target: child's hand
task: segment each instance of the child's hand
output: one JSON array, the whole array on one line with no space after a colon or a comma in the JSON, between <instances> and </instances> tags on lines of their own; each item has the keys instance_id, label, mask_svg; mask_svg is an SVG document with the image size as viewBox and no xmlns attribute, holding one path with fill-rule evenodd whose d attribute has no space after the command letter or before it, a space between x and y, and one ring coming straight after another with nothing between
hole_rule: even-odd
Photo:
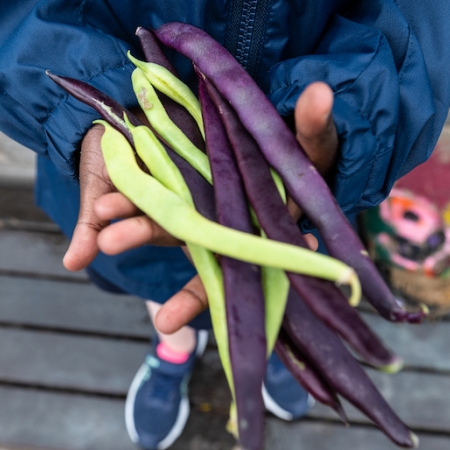
<instances>
[{"instance_id":1,"label":"child's hand","mask_svg":"<svg viewBox=\"0 0 450 450\"><path fill-rule=\"evenodd\" d=\"M80 170L81 207L79 220L69 249L64 260L65 267L71 270L79 270L91 262L99 248L105 253L114 254L149 243L159 245L183 245L153 221L140 213L138 209L120 193L114 192L105 172L99 144L101 133L93 129L93 139L83 149ZM297 139L322 175L327 176L336 161L338 146L338 138L332 117L333 94L330 88L322 83L314 83L305 90L297 102L295 113ZM162 306L155 319L155 325L158 330L167 334L175 332L207 308L207 297L200 279L197 275L189 283ZM302 213L293 202L289 200L288 205L292 215L297 218ZM317 248L317 243L314 237L305 235L311 248ZM124 218L122 221L106 226L113 218ZM86 152L100 155L100 159L88 156ZM84 160L94 162L91 164L84 164Z\"/></svg>"},{"instance_id":2,"label":"child's hand","mask_svg":"<svg viewBox=\"0 0 450 450\"><path fill-rule=\"evenodd\" d=\"M82 270L90 264L97 254L99 250L97 243L98 232L108 225L109 221L100 220L94 212L94 202L107 193L115 191L108 177L104 175L105 171L105 167L100 145L100 141L103 134L103 126L99 125L95 125L88 132L82 141L79 170L80 196L80 206L78 219L69 248L64 258L63 263L66 268L71 271L75 271Z\"/></svg>"}]
</instances>

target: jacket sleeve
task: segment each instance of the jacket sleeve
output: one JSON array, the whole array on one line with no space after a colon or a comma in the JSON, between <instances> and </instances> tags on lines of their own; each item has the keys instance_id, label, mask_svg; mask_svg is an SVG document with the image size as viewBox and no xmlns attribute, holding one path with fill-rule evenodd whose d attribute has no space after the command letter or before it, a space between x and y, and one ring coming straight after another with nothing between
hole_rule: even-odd
<instances>
[{"instance_id":1,"label":"jacket sleeve","mask_svg":"<svg viewBox=\"0 0 450 450\"><path fill-rule=\"evenodd\" d=\"M423 0L417 3L406 0L362 0L344 15L336 16L330 21L314 54L288 60L273 67L267 80L269 97L283 116L291 116L298 96L309 83L320 80L329 84L335 92L334 116L340 139L340 155L331 188L345 213L351 214L376 205L388 195L394 182L430 156L445 121L450 104L450 27L446 24L450 11L449 2L442 0Z\"/></svg>"},{"instance_id":2,"label":"jacket sleeve","mask_svg":"<svg viewBox=\"0 0 450 450\"><path fill-rule=\"evenodd\" d=\"M19 2L0 0L0 130L22 144L43 155L48 155L60 172L68 176L76 177L79 142L97 115L93 110L69 96L46 76L45 70L86 81L108 94L127 107L136 106L136 101L131 87L130 76L133 69L126 55L128 50L136 51L131 42L133 38L127 36L104 1L95 2L95 15L101 16L103 23L108 24L108 33L91 25L88 18L94 16L92 11L86 12L87 1L72 0L23 0Z\"/></svg>"}]
</instances>

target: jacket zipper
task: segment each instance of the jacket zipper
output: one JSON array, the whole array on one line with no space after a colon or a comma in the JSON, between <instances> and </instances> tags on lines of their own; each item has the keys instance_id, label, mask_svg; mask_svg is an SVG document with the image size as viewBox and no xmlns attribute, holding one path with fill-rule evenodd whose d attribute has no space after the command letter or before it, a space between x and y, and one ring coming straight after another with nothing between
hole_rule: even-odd
<instances>
[{"instance_id":1,"label":"jacket zipper","mask_svg":"<svg viewBox=\"0 0 450 450\"><path fill-rule=\"evenodd\" d=\"M234 54L239 63L254 77L257 73L259 59L263 41L269 8L270 0L232 0L231 4L230 17L227 40L226 45L229 51Z\"/></svg>"}]
</instances>

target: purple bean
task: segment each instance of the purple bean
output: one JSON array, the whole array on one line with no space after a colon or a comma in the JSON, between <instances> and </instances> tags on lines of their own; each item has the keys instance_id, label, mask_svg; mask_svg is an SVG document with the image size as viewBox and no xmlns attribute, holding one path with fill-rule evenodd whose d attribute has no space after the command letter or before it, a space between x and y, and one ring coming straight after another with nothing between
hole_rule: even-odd
<instances>
[{"instance_id":1,"label":"purple bean","mask_svg":"<svg viewBox=\"0 0 450 450\"><path fill-rule=\"evenodd\" d=\"M278 356L285 366L304 389L312 395L318 401L330 407L336 411L344 423L348 425L348 420L344 410L335 392L326 383L312 366L295 346L292 342L287 333L282 329L275 345L275 351Z\"/></svg>"},{"instance_id":2,"label":"purple bean","mask_svg":"<svg viewBox=\"0 0 450 450\"><path fill-rule=\"evenodd\" d=\"M387 403L367 376L365 372L336 335L322 322L313 313L299 297L292 288L289 294L283 326L294 343L305 356L312 362L323 378L337 393L345 398L366 415L394 442L401 447L410 448L417 447L418 439L397 416Z\"/></svg>"},{"instance_id":3,"label":"purple bean","mask_svg":"<svg viewBox=\"0 0 450 450\"><path fill-rule=\"evenodd\" d=\"M234 396L237 409L239 436L239 441L244 448L250 450L259 450L263 447L264 429L264 407L261 390L266 367L265 309L260 267L227 257L221 257L224 284L229 348L234 387ZM250 216L242 182L218 111L210 98L203 81L200 78L199 91L206 136L206 146L211 166L216 204L216 211L218 222L225 226L249 233L253 232Z\"/></svg>"},{"instance_id":4,"label":"purple bean","mask_svg":"<svg viewBox=\"0 0 450 450\"><path fill-rule=\"evenodd\" d=\"M136 31L136 35L138 36L146 61L155 63L164 67L168 70L174 75L178 77L177 71L176 70L171 63L167 58L162 51L158 41L155 36L153 31L142 27L138 27Z\"/></svg>"}]
</instances>

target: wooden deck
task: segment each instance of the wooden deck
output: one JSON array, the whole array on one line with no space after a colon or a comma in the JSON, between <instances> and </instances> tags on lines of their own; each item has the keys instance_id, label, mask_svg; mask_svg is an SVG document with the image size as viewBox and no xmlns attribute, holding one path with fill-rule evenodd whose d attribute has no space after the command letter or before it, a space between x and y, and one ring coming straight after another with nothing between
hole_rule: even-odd
<instances>
[{"instance_id":1,"label":"wooden deck","mask_svg":"<svg viewBox=\"0 0 450 450\"><path fill-rule=\"evenodd\" d=\"M60 261L68 244L58 231L32 204L31 189L8 186L0 189L0 450L132 450L136 448L129 440L125 430L123 415L124 401L128 387L149 346L151 328L145 308L140 299L105 294L89 284L84 274L71 274L63 269ZM423 450L448 450L450 446L450 319L414 326L388 324L369 311L363 316L406 362L405 371L392 377L369 370L369 374L398 414L419 434ZM317 405L304 420L294 423L285 423L267 415L266 450L342 450L351 448L369 450L390 450L396 448L364 417L353 408L345 405L352 425L348 428L344 427L332 411ZM184 433L172 448L176 450L231 450L235 444L225 430L229 403L229 395L212 338L210 344L193 377L190 392L192 413Z\"/></svg>"}]
</instances>

